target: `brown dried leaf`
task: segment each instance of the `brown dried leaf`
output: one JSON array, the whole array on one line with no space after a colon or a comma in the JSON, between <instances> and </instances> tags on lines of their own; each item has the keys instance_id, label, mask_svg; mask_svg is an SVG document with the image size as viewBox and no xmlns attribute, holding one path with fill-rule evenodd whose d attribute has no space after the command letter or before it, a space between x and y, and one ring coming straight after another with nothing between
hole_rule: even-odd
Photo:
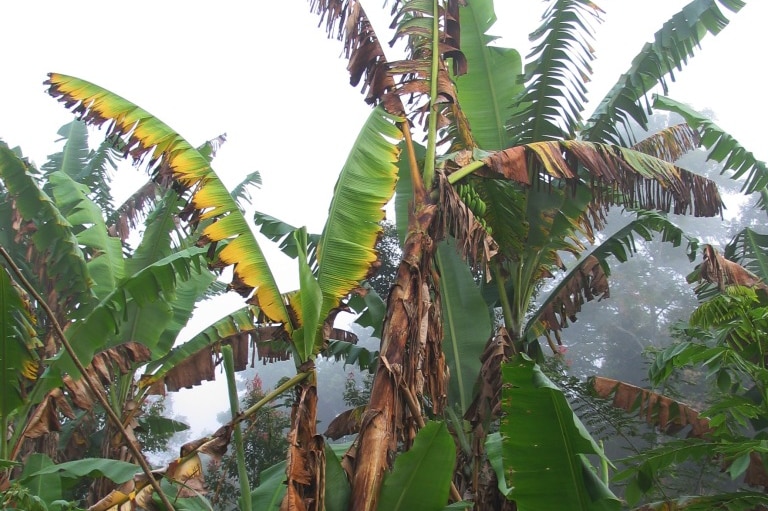
<instances>
[{"instance_id":1,"label":"brown dried leaf","mask_svg":"<svg viewBox=\"0 0 768 511\"><path fill-rule=\"evenodd\" d=\"M648 424L656 426L663 432L669 434L674 434L688 426L692 427L687 437L703 438L710 432L709 420L700 416L699 412L680 402L663 395L623 382L613 379L596 376L589 379L589 383L591 387L598 396L607 399L613 396L613 405L628 412L637 412Z\"/></svg>"},{"instance_id":2,"label":"brown dried leaf","mask_svg":"<svg viewBox=\"0 0 768 511\"><path fill-rule=\"evenodd\" d=\"M724 257L712 245L705 245L702 264L700 266L700 278L706 281L717 285L721 290L730 285L736 285L760 289L768 291L768 286L761 279L751 272L737 263L729 260Z\"/></svg>"},{"instance_id":3,"label":"brown dried leaf","mask_svg":"<svg viewBox=\"0 0 768 511\"><path fill-rule=\"evenodd\" d=\"M319 511L323 509L325 466L324 441L322 436L316 434L317 400L317 390L314 383L304 381L297 390L299 397L298 402L294 404L291 420L291 428L288 434L289 449L287 458L286 473L288 490L281 505L281 510L296 509L306 509L312 511Z\"/></svg>"},{"instance_id":4,"label":"brown dried leaf","mask_svg":"<svg viewBox=\"0 0 768 511\"><path fill-rule=\"evenodd\" d=\"M611 145L571 140L539 142L515 147L494 153L483 161L491 172L523 184L531 184L531 175L546 176L567 181L574 187L580 183L576 178L578 170L583 169L591 176L596 203L605 206L618 204L627 207L654 209L682 214L692 211L695 216L714 216L722 213L723 204L716 186L712 181L659 159Z\"/></svg>"},{"instance_id":5,"label":"brown dried leaf","mask_svg":"<svg viewBox=\"0 0 768 511\"><path fill-rule=\"evenodd\" d=\"M336 416L330 423L323 435L333 440L337 440L343 436L355 434L359 432L363 417L368 405L363 405L347 410Z\"/></svg>"},{"instance_id":6,"label":"brown dried leaf","mask_svg":"<svg viewBox=\"0 0 768 511\"><path fill-rule=\"evenodd\" d=\"M685 123L683 123L666 128L648 137L634 145L632 149L661 159L668 162L674 162L681 158L683 155L700 147L700 139L699 132Z\"/></svg>"},{"instance_id":7,"label":"brown dried leaf","mask_svg":"<svg viewBox=\"0 0 768 511\"><path fill-rule=\"evenodd\" d=\"M562 285L557 294L550 298L547 304L540 312L538 320L543 328L553 350L558 352L548 335L549 331L554 333L560 345L560 331L568 326L568 322L574 322L584 303L595 299L599 301L610 296L607 276L597 259L590 254L577 268Z\"/></svg>"},{"instance_id":8,"label":"brown dried leaf","mask_svg":"<svg viewBox=\"0 0 768 511\"><path fill-rule=\"evenodd\" d=\"M481 266L486 270L485 274L490 276L491 272L488 268L488 264L491 258L495 256L498 251L498 244L480 223L473 212L463 201L442 172L437 172L436 176L440 193L439 200L442 205L441 209L443 229L456 239L456 246L461 257L471 265L476 267Z\"/></svg>"}]
</instances>

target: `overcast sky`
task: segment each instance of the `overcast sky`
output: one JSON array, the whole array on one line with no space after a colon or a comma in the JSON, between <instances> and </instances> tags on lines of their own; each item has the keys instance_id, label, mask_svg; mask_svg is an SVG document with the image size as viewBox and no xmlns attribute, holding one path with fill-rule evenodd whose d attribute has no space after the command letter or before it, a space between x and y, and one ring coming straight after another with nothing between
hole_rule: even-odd
<instances>
[{"instance_id":1,"label":"overcast sky","mask_svg":"<svg viewBox=\"0 0 768 511\"><path fill-rule=\"evenodd\" d=\"M5 24L0 36L6 71L0 85L0 137L13 146L18 145L39 165L55 148L56 130L73 117L44 92L43 82L50 71L73 75L98 84L135 102L174 128L195 145L226 131L228 138L213 166L226 182L235 183L247 172L261 170L265 188L256 196L260 209L295 224L307 224L311 231L321 230L337 173L369 109L358 92L349 87L345 61L339 58L340 43L326 39L304 0L261 2L210 2L178 0L115 2L80 0L61 2L27 0L22 2L1 2L0 15ZM759 59L766 47L760 34L768 17L768 2L752 0L718 37L704 39L703 48L669 91L673 98L716 112L720 124L765 160L761 125L768 111L764 97L763 65ZM687 2L677 0L598 0L606 14L597 34L595 76L589 87L592 98L601 98L663 21ZM525 1L496 1L500 22L495 34L511 36L503 41L527 54L527 34L536 27L545 3L532 0ZM382 0L363 2L372 15L381 9Z\"/></svg>"},{"instance_id":2,"label":"overcast sky","mask_svg":"<svg viewBox=\"0 0 768 511\"><path fill-rule=\"evenodd\" d=\"M62 106L45 94L42 83L50 71L77 76L100 85L145 108L197 145L226 131L228 138L213 166L228 184L237 183L248 171L261 170L264 186L255 196L258 209L318 233L322 229L336 176L369 110L359 92L349 87L345 61L339 58L340 43L327 40L304 0L257 2L174 0L117 2L100 0L43 1L39 0L0 1L0 39L5 69L0 85L0 137L12 146L18 145L40 166L55 149L56 130L73 118ZM768 112L764 89L764 27L768 19L768 1L751 0L719 37L704 39L702 50L671 86L670 96L698 108L714 110L719 124L765 161L764 127ZM595 76L589 87L593 101L601 99L661 24L688 2L676 0L595 0L606 12L597 33ZM504 36L503 43L527 54L527 34L538 26L544 2L499 0L496 8L500 23L491 33ZM137 179L126 172L120 188L124 194ZM372 17L384 0L363 2Z\"/></svg>"}]
</instances>

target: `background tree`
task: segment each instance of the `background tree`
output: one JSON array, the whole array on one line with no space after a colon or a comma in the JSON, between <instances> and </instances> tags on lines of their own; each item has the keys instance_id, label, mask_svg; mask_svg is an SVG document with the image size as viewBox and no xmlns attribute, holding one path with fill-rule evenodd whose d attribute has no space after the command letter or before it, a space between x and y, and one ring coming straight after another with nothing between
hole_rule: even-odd
<instances>
[{"instance_id":1,"label":"background tree","mask_svg":"<svg viewBox=\"0 0 768 511\"><path fill-rule=\"evenodd\" d=\"M249 482L256 487L260 484L262 471L284 460L287 447L286 433L290 425L290 416L279 406L262 408L244 422L244 441ZM237 468L234 453L229 452L219 462L209 464L206 481L211 491L209 499L215 509L224 511L237 508L240 491L237 482ZM241 409L248 409L265 396L260 378L256 375L247 383L245 395L242 400ZM219 419L224 424L230 417L223 417Z\"/></svg>"}]
</instances>

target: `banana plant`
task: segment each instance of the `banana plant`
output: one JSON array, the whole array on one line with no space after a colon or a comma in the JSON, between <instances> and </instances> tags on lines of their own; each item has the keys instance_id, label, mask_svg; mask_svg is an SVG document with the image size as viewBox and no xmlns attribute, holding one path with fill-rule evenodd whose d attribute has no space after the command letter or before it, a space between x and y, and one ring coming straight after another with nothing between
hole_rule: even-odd
<instances>
[{"instance_id":1,"label":"banana plant","mask_svg":"<svg viewBox=\"0 0 768 511\"><path fill-rule=\"evenodd\" d=\"M540 284L562 267L562 252L584 257L578 264L582 270L589 261L585 247L604 226L604 213L611 205L707 216L720 214L722 205L714 183L671 164L680 155L699 146L700 133L688 126L673 127L634 146L635 135L627 130L631 120L645 126L644 96L692 58L700 40L708 34L716 34L728 23L719 6L738 12L741 2L694 1L669 20L637 57L593 115L584 123L584 85L591 71L590 28L600 10L593 2L550 2L540 28L531 35L537 43L523 73L522 60L515 50L488 45L494 38L486 34L495 20L491 1L476 1L460 7L458 2L397 1L393 10L395 37L406 39L409 61L388 62L360 5L311 4L331 34L344 42L353 84L363 83L367 101L403 113L399 94L419 97L409 115L414 120L425 118L426 145L423 156L405 139L410 182L410 195L397 201L412 204L399 210L399 219L407 219L403 265L390 294L381 347L381 362L374 384L372 400L349 460L354 464L353 504L356 509L374 509L381 477L389 465L387 456L401 439L407 445L411 430L397 417L424 413L410 397L423 395L431 413L441 414L443 388L431 383L444 377L441 357L416 359L430 370L411 367L402 354L439 351L467 354L460 344L455 297L445 297L446 290L459 288L452 280L467 282L466 274L452 271L445 256L434 257L434 244L449 233L461 257L480 270L497 291L491 304L502 309L504 327L488 343L489 351L499 350L494 338L506 338L499 362L538 345L532 332L557 331L560 320L549 331L541 319L528 322L529 307ZM574 271L560 293L560 307L586 299L607 269L593 263L589 273ZM616 255L632 249L632 236L657 228L669 236L676 228L662 218L637 222L613 242ZM463 382L450 398L465 403L470 386ZM500 389L500 370L483 365L478 372L496 375L496 389ZM450 149L438 158L435 140L442 139ZM433 340L432 333L450 343L450 350ZM422 369L422 387L409 375ZM444 317L434 313L439 297ZM476 423L488 420L492 405ZM452 378L461 364L452 360Z\"/></svg>"},{"instance_id":2,"label":"banana plant","mask_svg":"<svg viewBox=\"0 0 768 511\"><path fill-rule=\"evenodd\" d=\"M282 295L257 242L242 213L205 158L188 143L162 122L126 100L95 85L73 77L51 74L49 78L50 93L66 103L87 122L95 124L109 123L108 136L123 137L125 146L136 160L146 159L154 179L170 181L189 204L192 225L211 220L202 230L198 246L210 245L210 264L216 267L233 266L233 277L229 287L239 292L253 305L257 305L263 321L280 327L289 341L298 371L310 374L298 387L293 424L290 433L292 448L286 470L289 488L284 502L323 502L323 479L307 478L302 473L308 469L319 478L323 472L322 445L314 447L316 402L313 360L324 344L323 328L342 304L341 300L361 282L376 259L373 248L383 216L382 207L391 197L396 179L397 142L401 136L392 123L398 120L379 109L372 112L339 178L326 225L317 247L317 269L314 273L307 260L307 236L300 230L294 235L299 256L300 290Z\"/></svg>"}]
</instances>

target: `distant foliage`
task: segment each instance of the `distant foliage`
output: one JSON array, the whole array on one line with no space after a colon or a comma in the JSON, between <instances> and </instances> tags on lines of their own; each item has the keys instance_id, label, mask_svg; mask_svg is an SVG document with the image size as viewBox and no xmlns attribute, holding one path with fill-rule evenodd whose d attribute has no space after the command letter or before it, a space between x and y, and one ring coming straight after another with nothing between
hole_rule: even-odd
<instances>
[{"instance_id":1,"label":"distant foliage","mask_svg":"<svg viewBox=\"0 0 768 511\"><path fill-rule=\"evenodd\" d=\"M290 424L290 415L279 407L267 407L262 408L242 423L246 462L249 480L253 487L259 486L261 473L266 469L285 459L288 446L286 431ZM214 510L223 511L237 509L240 491L237 479L237 464L234 452L228 452L222 459L220 464L210 463L206 476L206 482L211 491L210 501ZM246 410L265 396L260 377L256 375L247 385L246 394L241 403L241 409Z\"/></svg>"}]
</instances>

